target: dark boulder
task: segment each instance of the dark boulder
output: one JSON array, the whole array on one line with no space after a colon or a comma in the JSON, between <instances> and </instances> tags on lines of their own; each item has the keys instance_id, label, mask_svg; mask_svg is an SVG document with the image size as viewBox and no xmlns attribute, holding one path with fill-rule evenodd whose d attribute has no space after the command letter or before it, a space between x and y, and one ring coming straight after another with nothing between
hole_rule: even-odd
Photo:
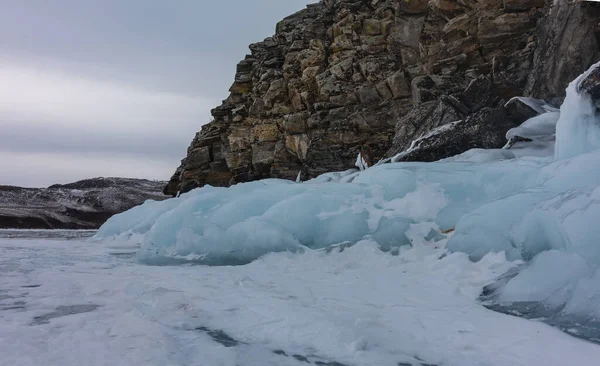
<instances>
[{"instance_id":1,"label":"dark boulder","mask_svg":"<svg viewBox=\"0 0 600 366\"><path fill-rule=\"evenodd\" d=\"M579 83L577 86L577 92L581 94L582 93L586 93L590 95L596 106L600 111L600 63L598 63Z\"/></svg>"},{"instance_id":2,"label":"dark boulder","mask_svg":"<svg viewBox=\"0 0 600 366\"><path fill-rule=\"evenodd\" d=\"M431 162L457 155L471 149L478 148L490 149L503 147L506 143L505 135L508 130L519 125L516 121L509 116L505 108L492 108L486 107L462 120L453 122L439 127L426 135L414 141L411 148L397 156L393 161L418 161Z\"/></svg>"},{"instance_id":3,"label":"dark boulder","mask_svg":"<svg viewBox=\"0 0 600 366\"><path fill-rule=\"evenodd\" d=\"M600 58L599 31L600 3L596 2L570 1L547 1L546 10L547 14L538 26L536 47L534 56L533 65L524 94L528 96L543 99L555 105L561 105L564 99L566 86L585 71Z\"/></svg>"},{"instance_id":4,"label":"dark boulder","mask_svg":"<svg viewBox=\"0 0 600 366\"><path fill-rule=\"evenodd\" d=\"M522 123L529 119L537 116L541 114L547 112L541 107L545 102L542 100L519 98L512 98L505 106L508 112L517 122Z\"/></svg>"}]
</instances>

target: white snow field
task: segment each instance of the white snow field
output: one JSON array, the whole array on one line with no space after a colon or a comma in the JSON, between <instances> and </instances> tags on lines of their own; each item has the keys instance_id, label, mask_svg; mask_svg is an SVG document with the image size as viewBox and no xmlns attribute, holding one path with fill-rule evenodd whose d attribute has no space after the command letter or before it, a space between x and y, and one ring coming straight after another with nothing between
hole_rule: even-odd
<instances>
[{"instance_id":1,"label":"white snow field","mask_svg":"<svg viewBox=\"0 0 600 366\"><path fill-rule=\"evenodd\" d=\"M444 240L436 242L420 241L394 255L382 252L373 241L366 240L344 250L308 251L302 254L281 253L269 254L245 266L148 266L137 263L134 256L87 240L0 239L0 365L12 366L151 365L254 366L351 365L530 366L598 365L600 346L577 339L545 324L494 312L476 302L482 287L515 265L505 260L503 254L489 254L475 264L463 252L445 255ZM430 228L423 224L412 227L408 236L418 238Z\"/></svg>"}]
</instances>

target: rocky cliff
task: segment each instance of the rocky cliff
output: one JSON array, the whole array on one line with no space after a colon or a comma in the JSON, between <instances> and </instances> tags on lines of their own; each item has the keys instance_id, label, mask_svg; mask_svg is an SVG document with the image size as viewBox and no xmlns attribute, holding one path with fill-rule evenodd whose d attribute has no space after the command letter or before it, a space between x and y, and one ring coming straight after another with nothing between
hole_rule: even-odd
<instances>
[{"instance_id":1,"label":"rocky cliff","mask_svg":"<svg viewBox=\"0 0 600 366\"><path fill-rule=\"evenodd\" d=\"M402 160L435 160L476 147L502 147L507 130L524 120L518 108L504 107L511 97L521 95L542 98L554 103L561 102L567 84L599 58L599 4L568 1L538 0L323 0L286 18L277 24L275 36L249 46L251 54L238 64L230 96L211 112L214 119L195 136L182 163L165 189L167 195L209 184L219 186L269 177L295 179L299 174L305 179L329 171L338 171L352 168L359 152L371 163L409 148L412 141L449 122L462 121L450 136L417 154L404 154Z\"/></svg>"},{"instance_id":2,"label":"rocky cliff","mask_svg":"<svg viewBox=\"0 0 600 366\"><path fill-rule=\"evenodd\" d=\"M97 228L113 215L127 210L144 202L149 199L160 200L165 198L161 193L164 182L136 179L114 178L95 178L64 185L56 185L46 188L25 188L10 186L0 186L0 229L10 228L27 229L92 229Z\"/></svg>"}]
</instances>

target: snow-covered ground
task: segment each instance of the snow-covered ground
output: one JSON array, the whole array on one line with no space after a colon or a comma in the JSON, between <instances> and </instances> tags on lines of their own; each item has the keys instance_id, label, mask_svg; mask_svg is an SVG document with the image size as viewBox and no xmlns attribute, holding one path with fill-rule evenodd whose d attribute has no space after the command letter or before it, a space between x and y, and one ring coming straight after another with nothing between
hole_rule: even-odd
<instances>
[{"instance_id":1,"label":"snow-covered ground","mask_svg":"<svg viewBox=\"0 0 600 366\"><path fill-rule=\"evenodd\" d=\"M82 240L43 240L39 236L34 239L0 239L0 365L78 365L176 365L229 366L304 365L357 366L438 365L442 366L597 365L600 358L600 346L573 338L545 324L493 312L476 302L483 287L516 264L505 261L503 254L489 254L476 264L464 253L445 255L445 241L419 243L397 255L382 252L375 243L366 240L344 250L308 251L302 254L281 253L268 255L248 265L228 267L189 266L155 267L138 264L134 256L99 243Z\"/></svg>"}]
</instances>

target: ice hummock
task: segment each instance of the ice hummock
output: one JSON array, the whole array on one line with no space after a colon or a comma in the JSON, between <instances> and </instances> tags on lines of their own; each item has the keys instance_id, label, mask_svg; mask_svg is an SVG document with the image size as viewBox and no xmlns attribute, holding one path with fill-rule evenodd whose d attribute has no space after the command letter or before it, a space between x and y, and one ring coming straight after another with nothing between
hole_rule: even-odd
<instances>
[{"instance_id":1,"label":"ice hummock","mask_svg":"<svg viewBox=\"0 0 600 366\"><path fill-rule=\"evenodd\" d=\"M501 160L486 164L462 162L387 164L374 167L359 173L348 173L337 181L330 177L302 183L273 179L241 184L228 188L204 187L163 202L150 201L134 209L113 217L98 232L95 238L126 237L132 234L143 234L138 256L142 262L153 264L165 264L188 262L216 265L244 264L270 252L290 251L295 252L307 249L321 249L344 243L354 243L366 238L373 238L386 250L411 244L405 234L412 224L429 223L434 230L445 231L455 227L460 217L480 206L532 184L541 163L534 159L518 161Z\"/></svg>"}]
</instances>

